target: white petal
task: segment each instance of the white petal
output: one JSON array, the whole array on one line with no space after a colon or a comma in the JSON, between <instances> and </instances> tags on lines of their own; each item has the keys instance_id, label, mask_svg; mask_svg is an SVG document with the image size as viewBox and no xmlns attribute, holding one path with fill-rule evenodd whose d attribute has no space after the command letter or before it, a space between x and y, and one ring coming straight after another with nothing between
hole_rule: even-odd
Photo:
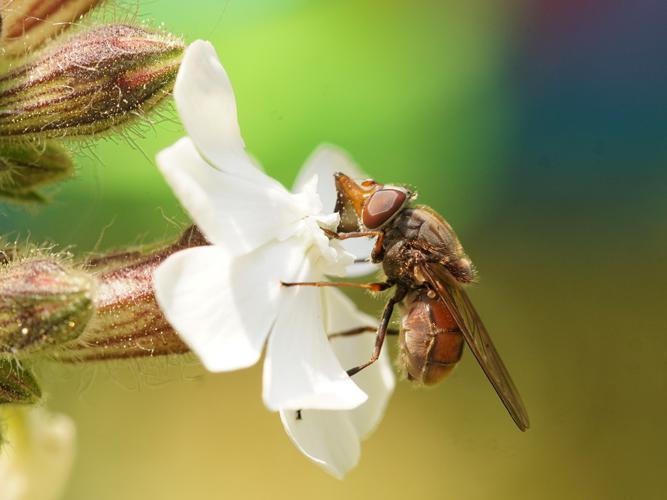
<instances>
[{"instance_id":1,"label":"white petal","mask_svg":"<svg viewBox=\"0 0 667 500\"><path fill-rule=\"evenodd\" d=\"M239 175L253 176L258 172L254 160L246 154L238 123L236 102L231 83L212 45L208 42L197 40L186 49L175 83L174 96L178 112L187 132L203 155L220 170Z\"/></svg>"},{"instance_id":2,"label":"white petal","mask_svg":"<svg viewBox=\"0 0 667 500\"><path fill-rule=\"evenodd\" d=\"M357 407L367 399L366 395L347 375L333 352L324 330L321 306L321 297L318 289L311 287L293 287L290 296L285 298L281 305L281 309L269 340L264 367L263 395L266 406L272 410L295 409L349 409ZM300 273L299 281L312 281L311 273L307 270Z\"/></svg>"},{"instance_id":3,"label":"white petal","mask_svg":"<svg viewBox=\"0 0 667 500\"><path fill-rule=\"evenodd\" d=\"M363 326L376 327L378 323L378 318L365 313L358 308L351 299L340 290L332 287L325 287L320 290L323 295L323 300L325 312L325 327L328 334L332 334L349 330Z\"/></svg>"},{"instance_id":4,"label":"white petal","mask_svg":"<svg viewBox=\"0 0 667 500\"><path fill-rule=\"evenodd\" d=\"M367 238L351 238L340 242L345 251L352 255L359 260L369 258L375 243L375 239ZM345 275L348 277L359 277L368 275L377 272L379 269L379 265L369 262L360 262L349 265L346 269Z\"/></svg>"},{"instance_id":5,"label":"white petal","mask_svg":"<svg viewBox=\"0 0 667 500\"><path fill-rule=\"evenodd\" d=\"M224 246L226 250L234 254L246 253L275 238L284 235L288 229L298 223L312 210L306 197L289 193L285 188L261 172L252 180L217 170L204 162L189 138L182 138L170 147L160 152L157 157L158 164L167 181L194 221L212 243Z\"/></svg>"},{"instance_id":6,"label":"white petal","mask_svg":"<svg viewBox=\"0 0 667 500\"><path fill-rule=\"evenodd\" d=\"M221 247L207 246L189 249L176 253L163 262L154 273L154 285L158 302L169 322L210 371L226 371L247 367L257 362L261 354L265 340L277 315L285 289L280 286L280 280L292 280L303 258L303 249L296 241L286 241L265 246L248 255L233 257Z\"/></svg>"},{"instance_id":7,"label":"white petal","mask_svg":"<svg viewBox=\"0 0 667 500\"><path fill-rule=\"evenodd\" d=\"M336 192L334 178L335 172L341 172L355 179L367 178L347 152L335 146L326 144L318 146L305 163L298 175L293 187L293 192L299 192L311 181L313 177L317 176L317 191L322 201L324 213L333 212L336 201Z\"/></svg>"},{"instance_id":8,"label":"white petal","mask_svg":"<svg viewBox=\"0 0 667 500\"><path fill-rule=\"evenodd\" d=\"M388 354L387 343L392 341L392 337L386 337L384 346L379 360L369 367L356 374L353 379L368 395L368 401L359 407L348 412L350 420L356 427L361 438L365 438L376 428L384 413L395 386L395 377ZM377 320L361 312L348 297L339 290L329 288L323 290L325 298L327 332L332 333L347 331L360 326L377 326ZM367 333L352 336L332 338L331 342L333 349L342 365L347 369L360 365L369 360L374 349L375 333Z\"/></svg>"},{"instance_id":9,"label":"white petal","mask_svg":"<svg viewBox=\"0 0 667 500\"><path fill-rule=\"evenodd\" d=\"M297 411L287 410L280 412L281 420L288 435L301 452L338 479L343 479L344 475L358 464L360 456L360 445L356 430L347 417L347 411L333 411L307 410L301 411L301 419L297 419Z\"/></svg>"},{"instance_id":10,"label":"white petal","mask_svg":"<svg viewBox=\"0 0 667 500\"><path fill-rule=\"evenodd\" d=\"M308 255L316 273L324 275L345 276L346 268L353 263L354 259L353 255L346 252L338 240L331 239L322 231L318 221L319 217L310 217L301 221L297 232L304 241L308 243L310 249Z\"/></svg>"},{"instance_id":11,"label":"white petal","mask_svg":"<svg viewBox=\"0 0 667 500\"><path fill-rule=\"evenodd\" d=\"M316 149L306 161L297 178L293 188L293 192L300 192L307 188L308 184L317 178L317 192L321 199L324 213L329 213L334 210L337 197L334 178L335 172L341 172L355 179L364 179L368 177L358 166L346 151L335 146L327 144L321 144ZM364 238L357 238L341 241L343 248L358 259L364 259L369 257L374 245L374 239ZM379 268L378 264L368 263L358 263L348 266L345 274L349 277L357 277L367 275L376 272Z\"/></svg>"}]
</instances>

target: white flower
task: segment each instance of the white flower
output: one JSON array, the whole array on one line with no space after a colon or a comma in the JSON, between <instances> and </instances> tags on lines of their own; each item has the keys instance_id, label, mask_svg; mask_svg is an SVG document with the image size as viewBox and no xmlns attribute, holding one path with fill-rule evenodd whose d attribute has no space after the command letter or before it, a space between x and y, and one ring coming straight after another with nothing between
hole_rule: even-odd
<instances>
[{"instance_id":1,"label":"white flower","mask_svg":"<svg viewBox=\"0 0 667 500\"><path fill-rule=\"evenodd\" d=\"M168 320L211 372L233 370L256 364L268 336L264 373L264 402L271 410L279 410L287 433L301 451L336 477L341 477L359 462L360 440L366 437L378 423L396 382L385 352L376 363L350 379L344 370L368 361L375 341L373 333L329 339L327 335L365 326L374 327L378 321L360 312L342 292L333 288L281 287L280 281L317 281L330 274L362 275L378 269L374 264L352 264L352 256L323 234L321 227L336 229L339 217L332 213L335 203L334 172L341 171L353 177L363 176L346 153L332 146L320 146L307 161L295 183L293 194L261 171L246 152L238 127L235 101L231 85L210 44L199 41L188 47L174 88L177 108L189 135L158 155L158 164L175 193L212 245L182 251L166 260L153 275L156 296ZM369 256L372 241L349 240L342 243L359 257Z\"/></svg>"},{"instance_id":2,"label":"white flower","mask_svg":"<svg viewBox=\"0 0 667 500\"><path fill-rule=\"evenodd\" d=\"M369 396L369 400L359 407L352 410L329 411L325 410L302 410L299 419L296 411L287 410L281 411L281 420L286 431L297 447L307 456L331 474L340 479L359 462L360 454L360 440L366 438L376 427L383 415L386 406L395 386L395 377L385 348L383 349L379 361L355 375L354 379ZM326 313L326 328L329 333L344 332L360 326L373 326L377 324L377 320L360 312L348 297L338 290L329 288L321 291L325 295ZM375 338L374 332L358 335L332 338L331 342L338 358L345 367L357 366L368 360L369 354L373 349Z\"/></svg>"},{"instance_id":3,"label":"white flower","mask_svg":"<svg viewBox=\"0 0 667 500\"><path fill-rule=\"evenodd\" d=\"M341 172L355 179L362 179L367 177L345 151L332 145L324 144L317 148L303 166L295 182L293 190L298 192L309 182L316 178L316 189L322 203L323 208L326 213L334 210L337 195L334 180L334 173ZM342 246L358 259L369 259L375 241L367 238L351 238L341 242ZM379 265L371 263L355 263L347 267L345 274L348 277L357 277L377 272Z\"/></svg>"},{"instance_id":4,"label":"white flower","mask_svg":"<svg viewBox=\"0 0 667 500\"><path fill-rule=\"evenodd\" d=\"M161 170L182 204L212 245L185 250L170 257L159 267L154 276L156 295L165 316L210 371L234 370L252 365L258 361L268 337L264 371L263 399L271 410L310 408L325 409L352 409L363 403L368 397L347 375L333 351L324 331L320 290L310 287L283 288L281 282L317 281L330 274L341 275L354 259L337 242L329 240L320 227L335 229L338 223L337 214L322 214L322 204L316 191L318 179L313 177L292 193L260 170L246 152L239 130L233 89L212 45L198 40L186 50L175 85L174 95L179 114L189 135L160 153L156 159Z\"/></svg>"},{"instance_id":5,"label":"white flower","mask_svg":"<svg viewBox=\"0 0 667 500\"><path fill-rule=\"evenodd\" d=\"M54 415L39 407L19 407L3 406L0 410L0 423L4 442L0 448L0 499L5 500L54 500L60 498L74 458L75 429L71 420L63 415Z\"/></svg>"}]
</instances>

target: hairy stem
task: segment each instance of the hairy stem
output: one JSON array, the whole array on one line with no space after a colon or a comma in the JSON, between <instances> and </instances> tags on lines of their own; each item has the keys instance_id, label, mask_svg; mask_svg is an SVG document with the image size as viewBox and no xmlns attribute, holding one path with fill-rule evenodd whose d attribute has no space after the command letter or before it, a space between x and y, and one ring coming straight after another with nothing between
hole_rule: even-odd
<instances>
[{"instance_id":1,"label":"hairy stem","mask_svg":"<svg viewBox=\"0 0 667 500\"><path fill-rule=\"evenodd\" d=\"M62 346L54 355L57 360L68 362L79 362L161 356L188 353L189 349L180 339L164 317L156 301L152 284L152 274L159 264L172 254L185 248L207 244L201 234L194 227L187 230L176 243L150 252L122 252L90 259L84 268L97 276L97 289L94 301L95 315L79 338Z\"/></svg>"}]
</instances>

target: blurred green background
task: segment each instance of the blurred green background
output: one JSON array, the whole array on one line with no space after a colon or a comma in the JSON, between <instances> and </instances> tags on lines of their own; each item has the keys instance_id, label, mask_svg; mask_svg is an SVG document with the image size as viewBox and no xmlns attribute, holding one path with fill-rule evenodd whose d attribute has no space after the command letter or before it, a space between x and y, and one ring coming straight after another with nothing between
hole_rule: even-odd
<instances>
[{"instance_id":1,"label":"blurred green background","mask_svg":"<svg viewBox=\"0 0 667 500\"><path fill-rule=\"evenodd\" d=\"M419 390L400 382L379 430L364 445L361 463L343 483L332 479L299 454L283 432L278 417L261 406L261 368L220 375L206 374L193 359L156 360L147 364L121 363L74 367L46 366L41 371L52 407L73 416L79 429L79 454L66 496L67 500L273 498L664 499L663 483L667 381L667 321L660 311L665 303L667 192L665 125L667 66L663 57L667 42L656 2L556 2L340 0L196 0L185 5L175 0L154 0L107 8L107 20L142 19L191 39L211 39L234 82L245 143L268 171L289 186L304 159L320 141L347 148L370 175L381 181L407 183L453 224L482 276L472 295L523 395L533 424L526 434L518 432L468 352L452 377L435 389ZM179 231L169 220L187 221L152 162L155 153L184 133L174 120L137 130L132 144L116 137L79 150L79 176L55 193L53 204L33 212L4 206L0 214L1 232L74 246L76 253L171 237ZM357 294L368 311L378 311L382 304Z\"/></svg>"}]
</instances>

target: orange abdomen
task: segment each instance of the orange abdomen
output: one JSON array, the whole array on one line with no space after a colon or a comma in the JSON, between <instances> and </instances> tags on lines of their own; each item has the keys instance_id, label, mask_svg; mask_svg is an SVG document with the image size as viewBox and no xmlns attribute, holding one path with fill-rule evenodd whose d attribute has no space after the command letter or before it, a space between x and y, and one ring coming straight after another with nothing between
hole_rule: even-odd
<instances>
[{"instance_id":1,"label":"orange abdomen","mask_svg":"<svg viewBox=\"0 0 667 500\"><path fill-rule=\"evenodd\" d=\"M427 385L431 385L437 383L450 373L462 355L464 341L461 331L446 306L435 298L429 298L427 291L423 290L409 296L405 300L405 313L403 318L399 341L400 347L400 364L410 380Z\"/></svg>"}]
</instances>

